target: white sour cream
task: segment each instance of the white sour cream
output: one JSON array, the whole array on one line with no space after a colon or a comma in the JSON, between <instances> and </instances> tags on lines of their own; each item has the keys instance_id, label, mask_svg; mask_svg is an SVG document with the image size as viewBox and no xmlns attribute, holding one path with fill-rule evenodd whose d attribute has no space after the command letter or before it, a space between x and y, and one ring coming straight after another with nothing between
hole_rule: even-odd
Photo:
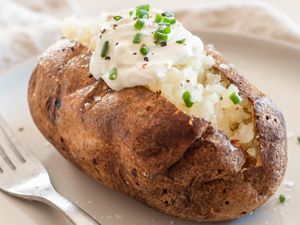
<instances>
[{"instance_id":1,"label":"white sour cream","mask_svg":"<svg viewBox=\"0 0 300 225\"><path fill-rule=\"evenodd\" d=\"M155 82L164 80L169 72L175 68L189 68L193 71L199 72L202 70L203 48L203 43L200 38L192 34L181 25L178 21L173 25L171 25L171 31L168 36L167 46L162 47L155 44L154 33L160 26L154 21L157 13L162 13L162 11L150 9L149 18L146 22L142 30L137 30L134 26L136 20L134 17L135 11L131 17L129 13L130 9L114 13L107 14L103 22L100 26L100 33L96 41L96 46L90 62L90 73L97 79L101 78L106 82L108 86L114 90L119 90L130 87L150 85ZM108 57L101 57L101 52L105 41L109 41ZM117 68L118 74L115 80L109 80L109 72L113 67ZM133 44L134 35L138 33L142 33L143 37L140 44ZM140 49L143 44L150 49L146 59L140 52ZM179 44L175 41L185 39L184 44ZM123 18L117 21L112 17L120 16Z\"/></svg>"}]
</instances>

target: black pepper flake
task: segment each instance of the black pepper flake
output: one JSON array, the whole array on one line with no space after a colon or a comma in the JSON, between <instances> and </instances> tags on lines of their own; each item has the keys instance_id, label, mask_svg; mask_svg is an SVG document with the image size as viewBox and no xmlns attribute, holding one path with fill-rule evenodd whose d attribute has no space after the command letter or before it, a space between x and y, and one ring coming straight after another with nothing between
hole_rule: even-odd
<instances>
[{"instance_id":1,"label":"black pepper flake","mask_svg":"<svg viewBox=\"0 0 300 225\"><path fill-rule=\"evenodd\" d=\"M110 56L106 56L105 59L106 60L110 60L112 58Z\"/></svg>"},{"instance_id":2,"label":"black pepper flake","mask_svg":"<svg viewBox=\"0 0 300 225\"><path fill-rule=\"evenodd\" d=\"M156 91L156 94L160 95L161 94L161 90L157 90L159 91Z\"/></svg>"},{"instance_id":3,"label":"black pepper flake","mask_svg":"<svg viewBox=\"0 0 300 225\"><path fill-rule=\"evenodd\" d=\"M102 33L99 37L100 40L102 37Z\"/></svg>"},{"instance_id":4,"label":"black pepper flake","mask_svg":"<svg viewBox=\"0 0 300 225\"><path fill-rule=\"evenodd\" d=\"M103 34L106 32L106 29L105 29L100 32Z\"/></svg>"},{"instance_id":5,"label":"black pepper flake","mask_svg":"<svg viewBox=\"0 0 300 225\"><path fill-rule=\"evenodd\" d=\"M97 159L94 158L92 161L93 165L97 165L98 163Z\"/></svg>"},{"instance_id":6,"label":"black pepper flake","mask_svg":"<svg viewBox=\"0 0 300 225\"><path fill-rule=\"evenodd\" d=\"M164 41L160 43L160 46L163 47L167 46L167 42L165 41Z\"/></svg>"},{"instance_id":7,"label":"black pepper flake","mask_svg":"<svg viewBox=\"0 0 300 225\"><path fill-rule=\"evenodd\" d=\"M191 82L189 81L191 80L186 80L187 83Z\"/></svg>"},{"instance_id":8,"label":"black pepper flake","mask_svg":"<svg viewBox=\"0 0 300 225\"><path fill-rule=\"evenodd\" d=\"M158 46L163 47L167 46L167 42L165 41L157 40L153 42Z\"/></svg>"},{"instance_id":9,"label":"black pepper flake","mask_svg":"<svg viewBox=\"0 0 300 225\"><path fill-rule=\"evenodd\" d=\"M137 55L137 52L134 52L133 55Z\"/></svg>"},{"instance_id":10,"label":"black pepper flake","mask_svg":"<svg viewBox=\"0 0 300 225\"><path fill-rule=\"evenodd\" d=\"M149 59L148 57L144 57L144 61L147 61L148 63Z\"/></svg>"},{"instance_id":11,"label":"black pepper flake","mask_svg":"<svg viewBox=\"0 0 300 225\"><path fill-rule=\"evenodd\" d=\"M119 43L120 42L116 42L115 46L117 46Z\"/></svg>"},{"instance_id":12,"label":"black pepper flake","mask_svg":"<svg viewBox=\"0 0 300 225\"><path fill-rule=\"evenodd\" d=\"M115 28L119 25L116 24L113 24L113 29L117 29Z\"/></svg>"},{"instance_id":13,"label":"black pepper flake","mask_svg":"<svg viewBox=\"0 0 300 225\"><path fill-rule=\"evenodd\" d=\"M132 176L137 177L137 171L134 167L134 170L133 168L131 172Z\"/></svg>"},{"instance_id":14,"label":"black pepper flake","mask_svg":"<svg viewBox=\"0 0 300 225\"><path fill-rule=\"evenodd\" d=\"M71 50L72 51L76 50L75 49L72 45Z\"/></svg>"},{"instance_id":15,"label":"black pepper flake","mask_svg":"<svg viewBox=\"0 0 300 225\"><path fill-rule=\"evenodd\" d=\"M18 130L20 132L24 131L24 128L23 127L19 127Z\"/></svg>"},{"instance_id":16,"label":"black pepper flake","mask_svg":"<svg viewBox=\"0 0 300 225\"><path fill-rule=\"evenodd\" d=\"M55 102L55 107L58 109L60 109L61 105L61 101L58 99L56 99Z\"/></svg>"}]
</instances>

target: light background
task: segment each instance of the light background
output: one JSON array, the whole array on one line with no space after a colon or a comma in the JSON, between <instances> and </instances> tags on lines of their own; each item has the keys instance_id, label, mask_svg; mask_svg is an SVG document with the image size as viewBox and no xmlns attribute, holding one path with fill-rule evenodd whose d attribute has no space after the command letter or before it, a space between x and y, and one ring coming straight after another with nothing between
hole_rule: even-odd
<instances>
[{"instance_id":1,"label":"light background","mask_svg":"<svg viewBox=\"0 0 300 225\"><path fill-rule=\"evenodd\" d=\"M121 9L134 6L141 3L148 3L155 7L160 8L170 9L181 7L187 5L193 5L205 2L222 2L222 0L149 0L145 1L139 0L76 0L79 4L82 9L93 16L97 15L102 10L108 11ZM288 15L293 19L300 25L300 0L261 0L261 2L265 2L270 4L276 8ZM236 0L242 2L247 2L244 0Z\"/></svg>"}]
</instances>

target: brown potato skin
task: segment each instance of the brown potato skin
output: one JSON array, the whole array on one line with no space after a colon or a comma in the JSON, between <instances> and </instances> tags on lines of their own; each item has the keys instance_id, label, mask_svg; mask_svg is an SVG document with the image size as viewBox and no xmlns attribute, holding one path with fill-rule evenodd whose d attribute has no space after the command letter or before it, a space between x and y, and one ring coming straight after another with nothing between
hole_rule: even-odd
<instances>
[{"instance_id":1,"label":"brown potato skin","mask_svg":"<svg viewBox=\"0 0 300 225\"><path fill-rule=\"evenodd\" d=\"M90 75L88 66L91 53L88 48L73 40L62 39L46 51L39 61L33 73L29 84L28 99L32 116L37 126L45 137L55 146L62 155L86 173L110 188L124 193L144 203L165 213L186 219L200 221L217 221L233 219L251 212L264 203L276 190L283 178L287 162L287 147L286 126L282 113L267 97L237 73L229 63L224 60L222 56L211 47L207 47L206 51L216 59L214 68L221 72L223 76L238 87L244 98L248 98L252 102L256 123L257 143L260 148L259 159L256 163L250 163L243 150L230 141L223 132L213 128L207 120L187 116L162 96L143 87L128 88L117 92L113 91L101 80L97 81ZM220 68L220 64L227 64L230 68L226 70ZM101 100L95 101L94 96L100 96Z\"/></svg>"}]
</instances>

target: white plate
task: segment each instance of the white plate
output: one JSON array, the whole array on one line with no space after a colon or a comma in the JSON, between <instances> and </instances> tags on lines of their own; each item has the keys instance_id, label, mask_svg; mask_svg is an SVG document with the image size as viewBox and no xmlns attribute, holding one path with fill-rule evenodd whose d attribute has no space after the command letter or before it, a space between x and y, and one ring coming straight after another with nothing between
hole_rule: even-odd
<instances>
[{"instance_id":1,"label":"white plate","mask_svg":"<svg viewBox=\"0 0 300 225\"><path fill-rule=\"evenodd\" d=\"M289 193L283 185L279 191L262 207L252 214L238 220L220 223L219 225L239 224L244 225L288 225L299 224L300 194L300 177L299 172L300 148L297 138L300 134L300 50L287 46L260 40L226 34L201 32L200 36L208 43L213 43L232 62L236 65L240 72L260 88L276 102L283 111L288 125L289 135L289 160L288 169L285 179L296 182ZM112 191L88 177L73 166L62 157L50 146L39 132L33 123L29 113L26 98L28 80L36 60L33 60L18 67L0 78L0 112L19 136L40 159L48 169L53 182L58 191L76 203L95 217L104 225L166 225L170 224L191 225L200 224L195 222L183 221L160 213L141 204L122 194ZM61 214L50 208L41 204L18 199L0 193L0 212L1 224L10 225L20 224L25 225L34 225L67 224L65 219ZM278 193L293 197L284 204L278 204ZM18 131L19 127L24 127L24 131Z\"/></svg>"}]
</instances>

